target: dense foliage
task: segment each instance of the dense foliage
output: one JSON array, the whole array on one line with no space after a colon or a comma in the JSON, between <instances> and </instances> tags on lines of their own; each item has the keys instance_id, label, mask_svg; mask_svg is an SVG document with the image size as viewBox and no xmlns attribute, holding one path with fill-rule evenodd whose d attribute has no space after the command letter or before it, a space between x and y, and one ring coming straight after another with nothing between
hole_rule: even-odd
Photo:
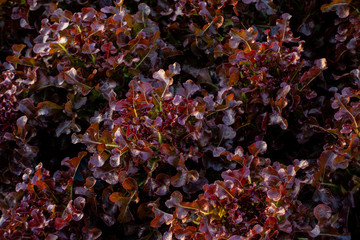
<instances>
[{"instance_id":1,"label":"dense foliage","mask_svg":"<svg viewBox=\"0 0 360 240\"><path fill-rule=\"evenodd\" d=\"M283 0L204 0L66 1L19 1L0 0L0 109L0 174L0 235L5 239L194 239L198 240L285 239L359 239L360 212L360 2L348 0Z\"/></svg>"}]
</instances>

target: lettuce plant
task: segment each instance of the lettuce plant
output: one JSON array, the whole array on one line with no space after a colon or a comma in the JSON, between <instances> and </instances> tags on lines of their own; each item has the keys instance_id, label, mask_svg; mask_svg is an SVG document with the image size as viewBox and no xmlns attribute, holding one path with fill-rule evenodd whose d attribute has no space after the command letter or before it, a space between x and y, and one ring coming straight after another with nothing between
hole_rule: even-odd
<instances>
[{"instance_id":1,"label":"lettuce plant","mask_svg":"<svg viewBox=\"0 0 360 240\"><path fill-rule=\"evenodd\" d=\"M358 2L349 0L320 2L312 1L233 0L229 1L212 0L76 1L52 1L48 3L33 1L6 1L1 1L0 29L7 29L7 38L0 50L5 57L0 57L0 157L1 201L0 235L7 239L178 239L217 240L314 238L355 239L359 236L359 114L359 39L360 19ZM4 26L6 14L10 23Z\"/></svg>"}]
</instances>

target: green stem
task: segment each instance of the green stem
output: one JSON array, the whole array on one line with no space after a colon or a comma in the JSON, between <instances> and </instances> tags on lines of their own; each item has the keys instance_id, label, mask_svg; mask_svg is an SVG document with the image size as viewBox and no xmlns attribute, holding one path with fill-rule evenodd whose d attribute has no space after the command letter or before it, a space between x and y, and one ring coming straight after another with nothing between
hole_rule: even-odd
<instances>
[{"instance_id":1,"label":"green stem","mask_svg":"<svg viewBox=\"0 0 360 240\"><path fill-rule=\"evenodd\" d=\"M150 48L148 52L141 60L135 67L136 70L143 62L148 56L152 50L152 48Z\"/></svg>"},{"instance_id":2,"label":"green stem","mask_svg":"<svg viewBox=\"0 0 360 240\"><path fill-rule=\"evenodd\" d=\"M359 135L359 131L358 128L359 128L357 123L356 120L355 116L350 112L342 102L340 98L339 100L337 97L337 99L340 104L346 111L351 117L354 123L355 127L355 133Z\"/></svg>"},{"instance_id":3,"label":"green stem","mask_svg":"<svg viewBox=\"0 0 360 240\"><path fill-rule=\"evenodd\" d=\"M71 76L67 73L65 72L66 75L75 82L81 86L87 88L87 89L91 89L93 88L89 86L81 82L80 82Z\"/></svg>"},{"instance_id":4,"label":"green stem","mask_svg":"<svg viewBox=\"0 0 360 240\"><path fill-rule=\"evenodd\" d=\"M65 52L66 56L70 57L70 56L67 51L67 50L64 45L60 44L62 43L58 43L57 42L58 46L60 46L63 51Z\"/></svg>"},{"instance_id":5,"label":"green stem","mask_svg":"<svg viewBox=\"0 0 360 240\"><path fill-rule=\"evenodd\" d=\"M218 86L215 85L215 84L208 82L202 82L199 84L204 84L209 86L215 89L215 90L219 90Z\"/></svg>"},{"instance_id":6,"label":"green stem","mask_svg":"<svg viewBox=\"0 0 360 240\"><path fill-rule=\"evenodd\" d=\"M242 125L235 130L236 131L242 128L250 125L251 123L248 122L248 123Z\"/></svg>"},{"instance_id":7,"label":"green stem","mask_svg":"<svg viewBox=\"0 0 360 240\"><path fill-rule=\"evenodd\" d=\"M321 72L319 73L304 85L299 91L302 92L304 89L306 87L317 77L319 76Z\"/></svg>"},{"instance_id":8,"label":"green stem","mask_svg":"<svg viewBox=\"0 0 360 240\"><path fill-rule=\"evenodd\" d=\"M247 47L251 50L249 51L252 51L252 49L248 42L243 38L239 36L238 36L242 41L246 43Z\"/></svg>"},{"instance_id":9,"label":"green stem","mask_svg":"<svg viewBox=\"0 0 360 240\"><path fill-rule=\"evenodd\" d=\"M159 144L161 145L162 143L163 145L162 136L161 134L158 130L157 134L158 133Z\"/></svg>"},{"instance_id":10,"label":"green stem","mask_svg":"<svg viewBox=\"0 0 360 240\"><path fill-rule=\"evenodd\" d=\"M229 191L218 183L215 183L222 188L232 199L235 198Z\"/></svg>"},{"instance_id":11,"label":"green stem","mask_svg":"<svg viewBox=\"0 0 360 240\"><path fill-rule=\"evenodd\" d=\"M135 91L133 87L133 95L132 100L134 112L136 119L138 116L136 109L134 98L135 94Z\"/></svg>"},{"instance_id":12,"label":"green stem","mask_svg":"<svg viewBox=\"0 0 360 240\"><path fill-rule=\"evenodd\" d=\"M323 183L325 182L321 183L321 185L327 186L335 188L337 188L338 190L339 186L338 185L330 183Z\"/></svg>"},{"instance_id":13,"label":"green stem","mask_svg":"<svg viewBox=\"0 0 360 240\"><path fill-rule=\"evenodd\" d=\"M180 204L176 204L177 207L179 207L195 211L198 211L204 215L208 215L211 213L209 212L205 212L199 209L191 207L184 206Z\"/></svg>"},{"instance_id":14,"label":"green stem","mask_svg":"<svg viewBox=\"0 0 360 240\"><path fill-rule=\"evenodd\" d=\"M119 148L120 147L116 144L109 144L105 143L106 148L107 147ZM89 140L86 141L93 144L98 144L99 145L100 144L105 144L103 143L100 142Z\"/></svg>"},{"instance_id":15,"label":"green stem","mask_svg":"<svg viewBox=\"0 0 360 240\"><path fill-rule=\"evenodd\" d=\"M302 60L302 61L298 67L296 71L292 77L290 81L292 83L294 79L297 75L299 71L302 67L304 60Z\"/></svg>"}]
</instances>

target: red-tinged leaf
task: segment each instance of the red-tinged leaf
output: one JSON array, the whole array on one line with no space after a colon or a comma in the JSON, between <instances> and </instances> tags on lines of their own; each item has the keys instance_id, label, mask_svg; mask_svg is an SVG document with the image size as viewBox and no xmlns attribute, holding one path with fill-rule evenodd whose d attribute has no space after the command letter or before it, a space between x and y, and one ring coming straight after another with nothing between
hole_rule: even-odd
<instances>
[{"instance_id":1,"label":"red-tinged leaf","mask_svg":"<svg viewBox=\"0 0 360 240\"><path fill-rule=\"evenodd\" d=\"M21 116L23 117L18 118L16 122L17 128L17 136L21 138L21 139L25 139L25 138L27 131L25 128L26 124L28 120L29 119L25 116Z\"/></svg>"},{"instance_id":2,"label":"red-tinged leaf","mask_svg":"<svg viewBox=\"0 0 360 240\"><path fill-rule=\"evenodd\" d=\"M114 185L118 183L119 179L119 173L117 169L110 169L95 167L97 168L93 168L93 174L96 179L100 178L105 181L109 184Z\"/></svg>"},{"instance_id":3,"label":"red-tinged leaf","mask_svg":"<svg viewBox=\"0 0 360 240\"><path fill-rule=\"evenodd\" d=\"M320 228L317 224L312 230L308 232L311 238L312 237L313 238L317 237L320 233Z\"/></svg>"},{"instance_id":4,"label":"red-tinged leaf","mask_svg":"<svg viewBox=\"0 0 360 240\"><path fill-rule=\"evenodd\" d=\"M44 189L49 189L49 187L45 182L41 180L37 180L35 183L36 186L42 191L46 190Z\"/></svg>"},{"instance_id":5,"label":"red-tinged leaf","mask_svg":"<svg viewBox=\"0 0 360 240\"><path fill-rule=\"evenodd\" d=\"M304 82L307 84L317 77L323 70L327 69L327 65L326 60L325 58L321 58L323 59L319 59L315 60L315 66L313 67L303 74L299 82L299 83Z\"/></svg>"},{"instance_id":6,"label":"red-tinged leaf","mask_svg":"<svg viewBox=\"0 0 360 240\"><path fill-rule=\"evenodd\" d=\"M280 42L297 42L300 40L297 38L295 38L294 39L293 34L290 30L290 26L289 21L290 20L292 16L290 14L286 13L285 13L281 15L281 19L276 21L276 22L277 27L279 27L279 32L280 34L278 36Z\"/></svg>"},{"instance_id":7,"label":"red-tinged leaf","mask_svg":"<svg viewBox=\"0 0 360 240\"><path fill-rule=\"evenodd\" d=\"M199 86L196 84L191 80L187 80L183 85L184 85L185 91L182 91L182 89L179 90L178 93L179 94L186 98L187 98L191 97L194 93L200 90Z\"/></svg>"},{"instance_id":8,"label":"red-tinged leaf","mask_svg":"<svg viewBox=\"0 0 360 240\"><path fill-rule=\"evenodd\" d=\"M316 206L313 211L314 215L318 221L318 225L320 226L324 223L328 221L330 219L332 215L332 211L330 207L328 205L324 204L320 204Z\"/></svg>"},{"instance_id":9,"label":"red-tinged leaf","mask_svg":"<svg viewBox=\"0 0 360 240\"><path fill-rule=\"evenodd\" d=\"M276 226L278 222L277 218L270 216L268 217L267 218L265 224L267 228L272 229L276 228Z\"/></svg>"},{"instance_id":10,"label":"red-tinged leaf","mask_svg":"<svg viewBox=\"0 0 360 240\"><path fill-rule=\"evenodd\" d=\"M17 183L16 186L15 190L16 192L28 190L28 184L27 184L23 182L21 183Z\"/></svg>"},{"instance_id":11,"label":"red-tinged leaf","mask_svg":"<svg viewBox=\"0 0 360 240\"><path fill-rule=\"evenodd\" d=\"M189 170L191 171L187 171L186 175L187 179L187 183L192 182L196 182L199 178L199 173L195 170Z\"/></svg>"},{"instance_id":12,"label":"red-tinged leaf","mask_svg":"<svg viewBox=\"0 0 360 240\"><path fill-rule=\"evenodd\" d=\"M35 58L29 57L22 57L20 63L28 66L34 66L34 67L38 65L39 65L37 61L36 62Z\"/></svg>"},{"instance_id":13,"label":"red-tinged leaf","mask_svg":"<svg viewBox=\"0 0 360 240\"><path fill-rule=\"evenodd\" d=\"M156 44L154 43L159 39L160 39L161 32L160 31L156 31L150 39L150 43L152 44Z\"/></svg>"},{"instance_id":14,"label":"red-tinged leaf","mask_svg":"<svg viewBox=\"0 0 360 240\"><path fill-rule=\"evenodd\" d=\"M188 215L188 210L185 208L181 206L177 206L174 213L174 217L176 217L178 219L185 219Z\"/></svg>"},{"instance_id":15,"label":"red-tinged leaf","mask_svg":"<svg viewBox=\"0 0 360 240\"><path fill-rule=\"evenodd\" d=\"M162 144L160 147L160 152L165 155L170 156L173 151L173 149L170 145L166 144Z\"/></svg>"},{"instance_id":16,"label":"red-tinged leaf","mask_svg":"<svg viewBox=\"0 0 360 240\"><path fill-rule=\"evenodd\" d=\"M244 48L243 48L246 53L252 50L252 45L255 41L257 36L257 31L253 30L255 29L251 27L250 28L246 30L244 29L239 30L231 29L230 33L229 34L231 37L229 41L229 44L230 48L237 49L240 43L243 43Z\"/></svg>"},{"instance_id":17,"label":"red-tinged leaf","mask_svg":"<svg viewBox=\"0 0 360 240\"><path fill-rule=\"evenodd\" d=\"M120 212L118 216L117 221L120 223L127 223L133 220L134 220L134 218L130 210L129 209L128 203L125 207L125 205L122 205L120 208Z\"/></svg>"},{"instance_id":18,"label":"red-tinged leaf","mask_svg":"<svg viewBox=\"0 0 360 240\"><path fill-rule=\"evenodd\" d=\"M224 19L224 17L220 15L215 17L214 17L212 21L214 26L217 28L219 28L223 25Z\"/></svg>"},{"instance_id":19,"label":"red-tinged leaf","mask_svg":"<svg viewBox=\"0 0 360 240\"><path fill-rule=\"evenodd\" d=\"M38 43L34 45L33 50L36 54L44 55L48 54L48 53L50 49L50 42L47 42L43 43Z\"/></svg>"},{"instance_id":20,"label":"red-tinged leaf","mask_svg":"<svg viewBox=\"0 0 360 240\"><path fill-rule=\"evenodd\" d=\"M234 235L230 237L229 240L243 240L243 237L242 237L238 235Z\"/></svg>"},{"instance_id":21,"label":"red-tinged leaf","mask_svg":"<svg viewBox=\"0 0 360 240\"><path fill-rule=\"evenodd\" d=\"M215 237L218 232L217 228L208 222L209 221L205 218L204 220L200 222L199 228L200 232L204 234L205 236L202 238L199 239L204 240L216 239L216 237Z\"/></svg>"},{"instance_id":22,"label":"red-tinged leaf","mask_svg":"<svg viewBox=\"0 0 360 240\"><path fill-rule=\"evenodd\" d=\"M142 149L130 149L132 150L132 154L135 156L140 158L141 160L146 161L152 158L153 156L153 150L151 148L147 147L146 147Z\"/></svg>"},{"instance_id":23,"label":"red-tinged leaf","mask_svg":"<svg viewBox=\"0 0 360 240\"><path fill-rule=\"evenodd\" d=\"M260 174L263 178L266 185L275 187L276 185L277 187L280 182L281 184L281 179L280 179L278 171L273 168L274 167L268 166L270 167L263 168Z\"/></svg>"},{"instance_id":24,"label":"red-tinged leaf","mask_svg":"<svg viewBox=\"0 0 360 240\"><path fill-rule=\"evenodd\" d=\"M103 155L105 154L94 153L90 158L89 163L97 167L102 167L104 164L106 160L105 156Z\"/></svg>"},{"instance_id":25,"label":"red-tinged leaf","mask_svg":"<svg viewBox=\"0 0 360 240\"><path fill-rule=\"evenodd\" d=\"M107 226L109 227L113 226L116 222L116 219L112 216L108 214L104 213L100 215L100 217Z\"/></svg>"},{"instance_id":26,"label":"red-tinged leaf","mask_svg":"<svg viewBox=\"0 0 360 240\"><path fill-rule=\"evenodd\" d=\"M150 179L147 183L149 188L158 196L164 196L168 194L169 190L170 182L170 178L167 174L163 173L161 173L156 176L155 181L154 179Z\"/></svg>"},{"instance_id":27,"label":"red-tinged leaf","mask_svg":"<svg viewBox=\"0 0 360 240\"><path fill-rule=\"evenodd\" d=\"M286 99L284 98L280 98L280 99L276 101L275 105L277 106L280 111L287 106L288 103Z\"/></svg>"},{"instance_id":28,"label":"red-tinged leaf","mask_svg":"<svg viewBox=\"0 0 360 240\"><path fill-rule=\"evenodd\" d=\"M294 166L298 167L299 168L304 169L308 167L309 166L309 162L307 160L303 160L299 161L300 160L296 159L294 161ZM295 170L297 171L296 167Z\"/></svg>"},{"instance_id":29,"label":"red-tinged leaf","mask_svg":"<svg viewBox=\"0 0 360 240\"><path fill-rule=\"evenodd\" d=\"M153 218L154 216L152 209L152 207L148 205L149 204L144 202L140 204L137 210L137 216L142 220L150 218Z\"/></svg>"},{"instance_id":30,"label":"red-tinged leaf","mask_svg":"<svg viewBox=\"0 0 360 240\"><path fill-rule=\"evenodd\" d=\"M235 138L236 134L236 133L232 127L227 126L223 124L220 124L218 125L220 129L221 138L225 139L224 140L228 139L232 139Z\"/></svg>"},{"instance_id":31,"label":"red-tinged leaf","mask_svg":"<svg viewBox=\"0 0 360 240\"><path fill-rule=\"evenodd\" d=\"M280 200L282 195L281 194L280 190L276 188L273 188L269 190L268 189L267 194L268 198L271 199L271 200L276 202Z\"/></svg>"},{"instance_id":32,"label":"red-tinged leaf","mask_svg":"<svg viewBox=\"0 0 360 240\"><path fill-rule=\"evenodd\" d=\"M36 108L35 108L33 100L30 98L24 98L26 99L22 99L19 103L19 110L24 113L27 117L33 117L36 112Z\"/></svg>"},{"instance_id":33,"label":"red-tinged leaf","mask_svg":"<svg viewBox=\"0 0 360 240\"><path fill-rule=\"evenodd\" d=\"M165 84L165 88L166 88L171 85L173 81L171 77L170 79L166 74L166 72L162 69L160 69L160 70L154 73L153 76L154 79L157 79L164 82Z\"/></svg>"},{"instance_id":34,"label":"red-tinged leaf","mask_svg":"<svg viewBox=\"0 0 360 240\"><path fill-rule=\"evenodd\" d=\"M39 211L39 209L33 209L31 212L31 216L32 218L29 222L29 227L32 228L39 228L41 229L45 227L45 221L46 219L42 212Z\"/></svg>"},{"instance_id":35,"label":"red-tinged leaf","mask_svg":"<svg viewBox=\"0 0 360 240\"><path fill-rule=\"evenodd\" d=\"M123 151L117 148L113 148L115 149L112 149L112 157L111 155L110 160L109 162L112 167L114 167L114 168L119 166L121 162L121 156L125 153L123 152L127 152L125 151L127 150Z\"/></svg>"},{"instance_id":36,"label":"red-tinged leaf","mask_svg":"<svg viewBox=\"0 0 360 240\"><path fill-rule=\"evenodd\" d=\"M85 239L92 239L96 240L97 239L102 235L102 231L100 229L96 228L83 227L81 230L82 230L82 233Z\"/></svg>"},{"instance_id":37,"label":"red-tinged leaf","mask_svg":"<svg viewBox=\"0 0 360 240\"><path fill-rule=\"evenodd\" d=\"M230 180L236 183L236 182L241 186L248 182L248 178L250 175L250 170L248 167L244 167L239 169L233 170L229 170L222 172L222 174L221 175L224 180Z\"/></svg>"},{"instance_id":38,"label":"red-tinged leaf","mask_svg":"<svg viewBox=\"0 0 360 240\"><path fill-rule=\"evenodd\" d=\"M96 48L96 44L94 43L85 42L82 47L82 53L85 54L89 54L89 55L98 53L101 50Z\"/></svg>"},{"instance_id":39,"label":"red-tinged leaf","mask_svg":"<svg viewBox=\"0 0 360 240\"><path fill-rule=\"evenodd\" d=\"M59 76L61 76L63 80L64 81L69 84L73 84L77 83L77 76L78 78L77 72L75 68L72 68L58 75ZM60 81L60 85L62 82L63 81Z\"/></svg>"},{"instance_id":40,"label":"red-tinged leaf","mask_svg":"<svg viewBox=\"0 0 360 240\"><path fill-rule=\"evenodd\" d=\"M92 123L88 129L86 130L85 134L76 136L72 139L74 144L80 142L86 145L87 145L88 148L93 147L95 148L98 144L99 136L99 123Z\"/></svg>"},{"instance_id":41,"label":"red-tinged leaf","mask_svg":"<svg viewBox=\"0 0 360 240\"><path fill-rule=\"evenodd\" d=\"M213 152L213 156L216 157L220 157L221 154L227 151L226 150L226 149L222 147L218 147L214 149Z\"/></svg>"},{"instance_id":42,"label":"red-tinged leaf","mask_svg":"<svg viewBox=\"0 0 360 240\"><path fill-rule=\"evenodd\" d=\"M327 62L325 58L320 58L322 59L316 59L314 62L316 67L322 70L328 69L327 68Z\"/></svg>"},{"instance_id":43,"label":"red-tinged leaf","mask_svg":"<svg viewBox=\"0 0 360 240\"><path fill-rule=\"evenodd\" d=\"M83 210L85 206L86 202L86 199L82 197L78 197L74 200L73 204L74 202L74 207L78 210Z\"/></svg>"},{"instance_id":44,"label":"red-tinged leaf","mask_svg":"<svg viewBox=\"0 0 360 240\"><path fill-rule=\"evenodd\" d=\"M62 160L61 165L69 167L69 171L74 175L81 161L87 154L87 152L83 151L79 153L78 152L78 156L70 159L66 159Z\"/></svg>"},{"instance_id":45,"label":"red-tinged leaf","mask_svg":"<svg viewBox=\"0 0 360 240\"><path fill-rule=\"evenodd\" d=\"M289 93L291 89L290 85L289 85L285 83L281 85L282 87L282 88L278 90L276 98L276 100L280 100L281 99L286 98L287 94Z\"/></svg>"},{"instance_id":46,"label":"red-tinged leaf","mask_svg":"<svg viewBox=\"0 0 360 240\"><path fill-rule=\"evenodd\" d=\"M254 143L248 147L249 150L252 155L257 156L259 154L265 153L267 150L267 146L266 142L262 141L258 141Z\"/></svg>"},{"instance_id":47,"label":"red-tinged leaf","mask_svg":"<svg viewBox=\"0 0 360 240\"><path fill-rule=\"evenodd\" d=\"M56 230L60 231L58 230L60 230L69 224L69 222L71 219L71 214L67 214L66 218L65 219L63 218L57 217L55 220L55 226Z\"/></svg>"},{"instance_id":48,"label":"red-tinged leaf","mask_svg":"<svg viewBox=\"0 0 360 240\"><path fill-rule=\"evenodd\" d=\"M22 50L27 46L23 44L14 44L11 48L13 52L13 53L16 57L20 57Z\"/></svg>"},{"instance_id":49,"label":"red-tinged leaf","mask_svg":"<svg viewBox=\"0 0 360 240\"><path fill-rule=\"evenodd\" d=\"M150 14L151 10L151 9L148 5L144 3L140 3L138 6L138 8L141 13L146 15L147 16Z\"/></svg>"},{"instance_id":50,"label":"red-tinged leaf","mask_svg":"<svg viewBox=\"0 0 360 240\"><path fill-rule=\"evenodd\" d=\"M171 214L169 214L160 210L155 203L151 203L148 205L153 207L153 211L155 215L155 218L151 221L150 226L154 228L158 228L162 226L165 222L166 225L172 224L171 223L173 220L173 215Z\"/></svg>"},{"instance_id":51,"label":"red-tinged leaf","mask_svg":"<svg viewBox=\"0 0 360 240\"><path fill-rule=\"evenodd\" d=\"M92 177L87 177L86 180L85 185L83 185L87 188L91 188L94 187L96 183L96 179Z\"/></svg>"},{"instance_id":52,"label":"red-tinged leaf","mask_svg":"<svg viewBox=\"0 0 360 240\"><path fill-rule=\"evenodd\" d=\"M217 45L214 50L214 57L217 58L223 56L223 49L222 45Z\"/></svg>"},{"instance_id":53,"label":"red-tinged leaf","mask_svg":"<svg viewBox=\"0 0 360 240\"><path fill-rule=\"evenodd\" d=\"M252 229L252 233L253 235L257 235L257 234L261 235L263 231L263 227L260 225L259 224L255 225Z\"/></svg>"},{"instance_id":54,"label":"red-tinged leaf","mask_svg":"<svg viewBox=\"0 0 360 240\"><path fill-rule=\"evenodd\" d=\"M37 108L39 109L44 107L48 107L52 109L63 109L63 107L58 105L59 104L54 103L50 101L46 101L38 103Z\"/></svg>"},{"instance_id":55,"label":"red-tinged leaf","mask_svg":"<svg viewBox=\"0 0 360 240\"><path fill-rule=\"evenodd\" d=\"M173 235L171 231L168 231L164 233L162 240L172 240L173 239Z\"/></svg>"},{"instance_id":56,"label":"red-tinged leaf","mask_svg":"<svg viewBox=\"0 0 360 240\"><path fill-rule=\"evenodd\" d=\"M224 111L224 115L222 119L222 120L225 125L229 126L235 123L235 119L236 113L233 109L228 109Z\"/></svg>"},{"instance_id":57,"label":"red-tinged leaf","mask_svg":"<svg viewBox=\"0 0 360 240\"><path fill-rule=\"evenodd\" d=\"M280 230L289 234L291 234L293 230L293 227L291 223L288 219L287 219L283 220L283 221L279 223L279 230Z\"/></svg>"},{"instance_id":58,"label":"red-tinged leaf","mask_svg":"<svg viewBox=\"0 0 360 240\"><path fill-rule=\"evenodd\" d=\"M269 117L269 123L267 124L272 125L278 125L284 130L286 130L288 128L288 124L287 120L283 117L282 118L281 113L274 111L273 111L271 115Z\"/></svg>"},{"instance_id":59,"label":"red-tinged leaf","mask_svg":"<svg viewBox=\"0 0 360 240\"><path fill-rule=\"evenodd\" d=\"M64 109L67 114L72 115L72 108L71 103L69 100L65 105Z\"/></svg>"},{"instance_id":60,"label":"red-tinged leaf","mask_svg":"<svg viewBox=\"0 0 360 240\"><path fill-rule=\"evenodd\" d=\"M274 4L272 0L258 0L255 6L257 10L262 12L266 12L267 15L273 15L277 13L277 5Z\"/></svg>"},{"instance_id":61,"label":"red-tinged leaf","mask_svg":"<svg viewBox=\"0 0 360 240\"><path fill-rule=\"evenodd\" d=\"M36 106L37 112L37 116L50 116L54 114L58 111L62 109L63 109L63 107L57 104L50 101L46 101L38 103L37 108Z\"/></svg>"},{"instance_id":62,"label":"red-tinged leaf","mask_svg":"<svg viewBox=\"0 0 360 240\"><path fill-rule=\"evenodd\" d=\"M175 236L178 239L191 239L193 238L195 233L197 232L197 228L193 226L189 226L185 228L179 226L179 228L173 229Z\"/></svg>"},{"instance_id":63,"label":"red-tinged leaf","mask_svg":"<svg viewBox=\"0 0 360 240\"><path fill-rule=\"evenodd\" d=\"M7 56L6 59L6 61L11 63L18 64L22 62L18 56Z\"/></svg>"},{"instance_id":64,"label":"red-tinged leaf","mask_svg":"<svg viewBox=\"0 0 360 240\"><path fill-rule=\"evenodd\" d=\"M347 6L353 1L351 0L332 0L332 2L327 4L323 4L320 8L322 12L328 12L341 7Z\"/></svg>"},{"instance_id":65,"label":"red-tinged leaf","mask_svg":"<svg viewBox=\"0 0 360 240\"><path fill-rule=\"evenodd\" d=\"M233 192L235 183L233 181L229 180L224 180L226 181L215 181L215 183L210 185L206 185L204 186L205 196L208 197L213 198L210 196L214 195L219 199L221 200L226 199L230 199L234 197L231 192Z\"/></svg>"},{"instance_id":66,"label":"red-tinged leaf","mask_svg":"<svg viewBox=\"0 0 360 240\"><path fill-rule=\"evenodd\" d=\"M171 177L171 185L178 188L184 186L186 183L186 176L187 175L183 174L180 170L175 176Z\"/></svg>"},{"instance_id":67,"label":"red-tinged leaf","mask_svg":"<svg viewBox=\"0 0 360 240\"><path fill-rule=\"evenodd\" d=\"M237 71L233 71L230 76L228 84L230 85L228 86L236 86L239 80L239 72Z\"/></svg>"},{"instance_id":68,"label":"red-tinged leaf","mask_svg":"<svg viewBox=\"0 0 360 240\"><path fill-rule=\"evenodd\" d=\"M109 198L113 203L118 204L122 206L123 205L128 205L128 204L130 201L131 200L130 197L124 197L122 193L118 192L115 192L111 194Z\"/></svg>"},{"instance_id":69,"label":"red-tinged leaf","mask_svg":"<svg viewBox=\"0 0 360 240\"><path fill-rule=\"evenodd\" d=\"M348 96L344 96L337 93L335 93L335 98L331 105L333 109L335 109L339 108L339 109L334 115L335 120L339 121L343 118L347 117L351 117L351 112L349 112L349 111L346 106L347 106L350 101L350 97Z\"/></svg>"},{"instance_id":70,"label":"red-tinged leaf","mask_svg":"<svg viewBox=\"0 0 360 240\"><path fill-rule=\"evenodd\" d=\"M56 137L59 137L61 134L66 133L64 134L69 134L71 131L72 126L73 128L73 122L71 120L67 120L62 122L61 122L56 129L55 132Z\"/></svg>"},{"instance_id":71,"label":"red-tinged leaf","mask_svg":"<svg viewBox=\"0 0 360 240\"><path fill-rule=\"evenodd\" d=\"M89 26L91 26L91 30L94 32L103 32L105 28L105 25L99 22L100 21L95 21Z\"/></svg>"},{"instance_id":72,"label":"red-tinged leaf","mask_svg":"<svg viewBox=\"0 0 360 240\"><path fill-rule=\"evenodd\" d=\"M171 198L165 202L165 205L169 208L171 208L176 207L180 205L183 199L183 198L182 194L178 191L174 191L171 195Z\"/></svg>"},{"instance_id":73,"label":"red-tinged leaf","mask_svg":"<svg viewBox=\"0 0 360 240\"><path fill-rule=\"evenodd\" d=\"M57 240L58 238L58 236L54 234L49 234L46 238L45 240Z\"/></svg>"},{"instance_id":74,"label":"red-tinged leaf","mask_svg":"<svg viewBox=\"0 0 360 240\"><path fill-rule=\"evenodd\" d=\"M138 188L138 184L137 183L134 179L129 177L130 178L126 178L122 183L123 188L129 192L132 193L136 192Z\"/></svg>"},{"instance_id":75,"label":"red-tinged leaf","mask_svg":"<svg viewBox=\"0 0 360 240\"><path fill-rule=\"evenodd\" d=\"M100 153L105 152L103 151L107 148L106 147L104 143L100 144L98 144L97 147L97 151Z\"/></svg>"}]
</instances>

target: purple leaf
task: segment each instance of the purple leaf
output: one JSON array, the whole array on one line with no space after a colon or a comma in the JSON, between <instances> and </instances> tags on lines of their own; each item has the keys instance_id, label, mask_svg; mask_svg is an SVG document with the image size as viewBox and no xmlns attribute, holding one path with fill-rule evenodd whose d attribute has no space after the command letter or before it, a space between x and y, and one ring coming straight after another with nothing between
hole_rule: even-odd
<instances>
[{"instance_id":1,"label":"purple leaf","mask_svg":"<svg viewBox=\"0 0 360 240\"><path fill-rule=\"evenodd\" d=\"M219 125L221 137L224 139L231 139L235 138L236 134L236 133L233 129L232 127L227 126L223 124L219 124L218 127Z\"/></svg>"},{"instance_id":2,"label":"purple leaf","mask_svg":"<svg viewBox=\"0 0 360 240\"><path fill-rule=\"evenodd\" d=\"M224 111L224 115L222 119L222 120L224 124L229 126L235 123L235 116L236 114L234 110L232 109L228 109Z\"/></svg>"},{"instance_id":3,"label":"purple leaf","mask_svg":"<svg viewBox=\"0 0 360 240\"><path fill-rule=\"evenodd\" d=\"M281 192L278 189L274 188L273 188L267 191L267 193L268 198L272 199L271 200L276 202L280 200L282 195L281 196Z\"/></svg>"},{"instance_id":4,"label":"purple leaf","mask_svg":"<svg viewBox=\"0 0 360 240\"><path fill-rule=\"evenodd\" d=\"M267 150L267 145L265 141L258 141L254 143L248 147L249 150L252 155L256 156L260 153L261 154L266 152Z\"/></svg>"},{"instance_id":5,"label":"purple leaf","mask_svg":"<svg viewBox=\"0 0 360 240\"><path fill-rule=\"evenodd\" d=\"M101 155L103 154L100 154L96 153L90 157L90 159L89 163L90 163L97 167L101 167L103 166L105 162L105 158Z\"/></svg>"},{"instance_id":6,"label":"purple leaf","mask_svg":"<svg viewBox=\"0 0 360 240\"><path fill-rule=\"evenodd\" d=\"M213 152L213 156L215 157L219 157L221 154L222 153L226 151L226 149L222 147L218 147L214 149Z\"/></svg>"},{"instance_id":7,"label":"purple leaf","mask_svg":"<svg viewBox=\"0 0 360 240\"><path fill-rule=\"evenodd\" d=\"M332 215L332 211L330 207L328 205L324 204L320 204L316 206L313 211L314 213L314 215L319 222L319 225L325 221L327 221Z\"/></svg>"}]
</instances>

